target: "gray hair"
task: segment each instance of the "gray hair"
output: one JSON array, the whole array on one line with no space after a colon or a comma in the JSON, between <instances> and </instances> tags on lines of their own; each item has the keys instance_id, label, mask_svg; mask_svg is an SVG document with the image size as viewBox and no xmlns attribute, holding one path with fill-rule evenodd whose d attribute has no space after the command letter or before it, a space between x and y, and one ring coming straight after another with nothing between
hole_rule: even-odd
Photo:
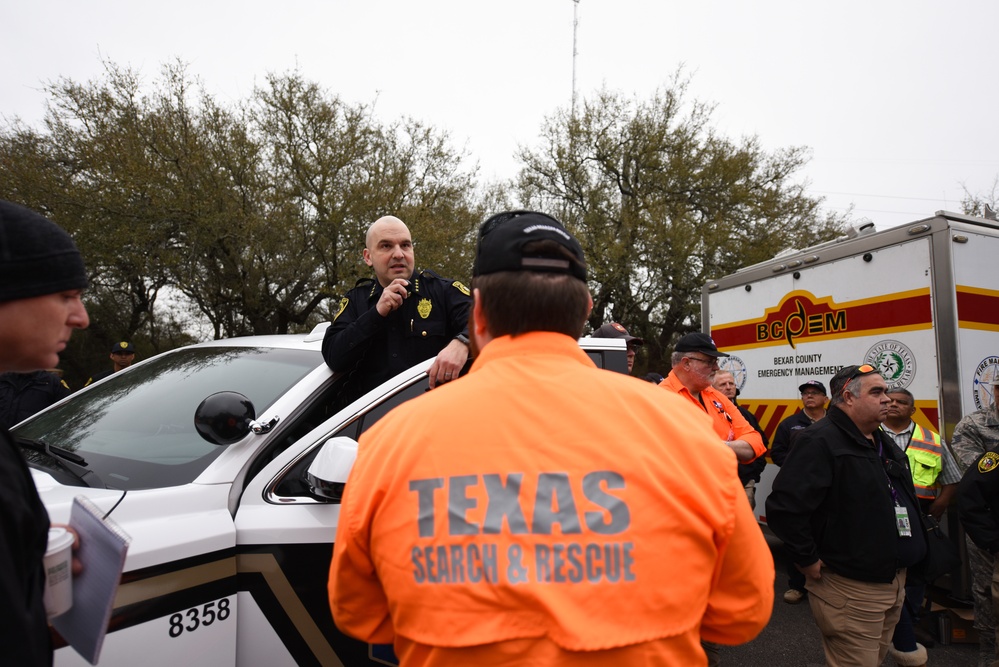
<instances>
[{"instance_id":1,"label":"gray hair","mask_svg":"<svg viewBox=\"0 0 999 667\"><path fill-rule=\"evenodd\" d=\"M915 399L913 394L907 389L900 387L892 389L890 388L885 392L887 395L894 394L902 394L908 397L909 401L914 404Z\"/></svg>"},{"instance_id":2,"label":"gray hair","mask_svg":"<svg viewBox=\"0 0 999 667\"><path fill-rule=\"evenodd\" d=\"M844 402L843 393L847 392L856 398L859 398L861 394L861 386L862 376L858 376L849 381L843 388L841 391L835 393L830 400L830 406L838 405Z\"/></svg>"}]
</instances>

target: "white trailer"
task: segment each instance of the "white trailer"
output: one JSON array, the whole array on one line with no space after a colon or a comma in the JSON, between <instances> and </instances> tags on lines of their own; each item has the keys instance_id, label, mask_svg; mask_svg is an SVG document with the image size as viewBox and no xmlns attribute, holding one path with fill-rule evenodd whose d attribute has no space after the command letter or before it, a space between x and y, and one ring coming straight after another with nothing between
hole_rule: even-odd
<instances>
[{"instance_id":1,"label":"white trailer","mask_svg":"<svg viewBox=\"0 0 999 667\"><path fill-rule=\"evenodd\" d=\"M739 403L752 410L771 439L780 420L801 409L798 386L808 379L818 379L828 387L831 376L844 365L869 363L879 368L890 387L907 387L916 396L916 422L934 428L948 440L963 415L993 403L989 381L999 374L999 226L995 221L941 211L929 218L877 233L872 226L847 237L799 251L793 251L706 284L702 293L703 330L711 334L720 350L732 354L722 365L734 373L740 390ZM757 520L766 524L765 500L778 467L769 464L757 489Z\"/></svg>"}]
</instances>

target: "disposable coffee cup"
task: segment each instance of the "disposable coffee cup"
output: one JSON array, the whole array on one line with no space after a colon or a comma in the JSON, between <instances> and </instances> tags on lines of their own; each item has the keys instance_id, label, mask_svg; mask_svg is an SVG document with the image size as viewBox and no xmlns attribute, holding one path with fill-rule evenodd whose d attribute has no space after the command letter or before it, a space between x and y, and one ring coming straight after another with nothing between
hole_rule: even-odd
<instances>
[{"instance_id":1,"label":"disposable coffee cup","mask_svg":"<svg viewBox=\"0 0 999 667\"><path fill-rule=\"evenodd\" d=\"M72 545L74 541L73 534L64 528L54 527L49 529L47 550L44 557L44 566L46 578L46 584L44 594L44 604L49 618L61 615L70 609L73 603L72 584Z\"/></svg>"}]
</instances>

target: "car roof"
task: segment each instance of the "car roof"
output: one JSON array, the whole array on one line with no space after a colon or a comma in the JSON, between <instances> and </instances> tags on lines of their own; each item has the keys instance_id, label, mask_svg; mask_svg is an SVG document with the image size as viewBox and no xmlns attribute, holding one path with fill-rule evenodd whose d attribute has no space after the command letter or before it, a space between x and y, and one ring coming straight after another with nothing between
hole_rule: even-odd
<instances>
[{"instance_id":1,"label":"car roof","mask_svg":"<svg viewBox=\"0 0 999 667\"><path fill-rule=\"evenodd\" d=\"M326 331L331 322L322 322L307 334L289 334L255 335L216 340L197 344L196 347L271 347L293 349L319 350ZM584 350L626 349L626 341L622 338L595 338L587 336L579 339L579 345Z\"/></svg>"},{"instance_id":2,"label":"car roof","mask_svg":"<svg viewBox=\"0 0 999 667\"><path fill-rule=\"evenodd\" d=\"M242 336L202 342L186 347L267 347L293 349L319 350L326 331L331 322L323 322L318 325L310 332L306 334L279 334Z\"/></svg>"}]
</instances>

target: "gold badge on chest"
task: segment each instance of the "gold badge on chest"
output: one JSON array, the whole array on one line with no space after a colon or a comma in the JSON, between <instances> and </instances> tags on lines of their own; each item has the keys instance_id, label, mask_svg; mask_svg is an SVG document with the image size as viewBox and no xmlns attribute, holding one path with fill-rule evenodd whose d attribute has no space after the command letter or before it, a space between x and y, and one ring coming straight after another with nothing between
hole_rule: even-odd
<instances>
[{"instance_id":1,"label":"gold badge on chest","mask_svg":"<svg viewBox=\"0 0 999 667\"><path fill-rule=\"evenodd\" d=\"M432 302L428 299L425 298L420 300L417 307L417 311L422 319L427 319L429 316L432 309Z\"/></svg>"}]
</instances>

